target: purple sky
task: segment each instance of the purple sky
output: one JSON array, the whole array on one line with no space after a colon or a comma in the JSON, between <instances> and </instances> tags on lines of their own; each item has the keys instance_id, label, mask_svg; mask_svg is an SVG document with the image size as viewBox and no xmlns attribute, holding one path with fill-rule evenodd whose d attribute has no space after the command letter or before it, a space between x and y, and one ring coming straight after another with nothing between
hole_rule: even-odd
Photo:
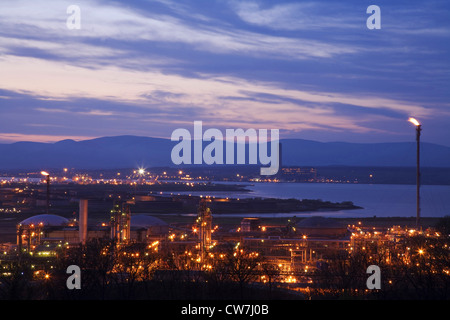
<instances>
[{"instance_id":1,"label":"purple sky","mask_svg":"<svg viewBox=\"0 0 450 320\"><path fill-rule=\"evenodd\" d=\"M414 141L414 127L406 120L412 115L423 123L423 141L450 146L450 4L447 0L433 1L265 1L209 0L95 1L2 0L0 4L0 142L31 141L51 142L66 139L80 140L104 136L133 135L169 138L175 128L192 129L194 120L202 120L204 128L253 128L280 129L280 138L298 138L322 141L371 142ZM381 30L370 30L366 27L367 7L376 3L381 9ZM81 29L67 29L67 7L74 4L80 7Z\"/></svg>"}]
</instances>

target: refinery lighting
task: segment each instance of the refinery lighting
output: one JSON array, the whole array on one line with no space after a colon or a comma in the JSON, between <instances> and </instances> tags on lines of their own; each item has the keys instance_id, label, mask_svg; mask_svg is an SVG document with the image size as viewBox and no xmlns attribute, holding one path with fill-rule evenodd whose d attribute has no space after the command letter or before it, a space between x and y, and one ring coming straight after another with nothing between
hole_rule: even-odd
<instances>
[{"instance_id":1,"label":"refinery lighting","mask_svg":"<svg viewBox=\"0 0 450 320\"><path fill-rule=\"evenodd\" d=\"M411 117L407 120L412 123L416 126L420 126L420 123L414 118Z\"/></svg>"},{"instance_id":2,"label":"refinery lighting","mask_svg":"<svg viewBox=\"0 0 450 320\"><path fill-rule=\"evenodd\" d=\"M45 171L41 171L41 175L48 176L49 176L49 173Z\"/></svg>"},{"instance_id":3,"label":"refinery lighting","mask_svg":"<svg viewBox=\"0 0 450 320\"><path fill-rule=\"evenodd\" d=\"M145 169L140 168L138 171L139 174L141 175L145 174Z\"/></svg>"}]
</instances>

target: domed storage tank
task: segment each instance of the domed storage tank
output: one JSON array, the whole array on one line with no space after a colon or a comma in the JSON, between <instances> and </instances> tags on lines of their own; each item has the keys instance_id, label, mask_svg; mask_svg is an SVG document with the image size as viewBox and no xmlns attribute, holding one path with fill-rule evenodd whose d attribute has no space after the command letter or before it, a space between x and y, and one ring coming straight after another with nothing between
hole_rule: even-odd
<instances>
[{"instance_id":1,"label":"domed storage tank","mask_svg":"<svg viewBox=\"0 0 450 320\"><path fill-rule=\"evenodd\" d=\"M30 217L18 223L21 225L25 226L36 225L36 226L41 224L44 226L64 226L68 224L69 220L61 216L50 214L40 214L42 215L38 215Z\"/></svg>"},{"instance_id":2,"label":"domed storage tank","mask_svg":"<svg viewBox=\"0 0 450 320\"><path fill-rule=\"evenodd\" d=\"M161 235L169 233L169 225L162 220L153 216L148 215L144 214L137 215L132 215L130 219L131 232L145 229L147 235Z\"/></svg>"}]
</instances>

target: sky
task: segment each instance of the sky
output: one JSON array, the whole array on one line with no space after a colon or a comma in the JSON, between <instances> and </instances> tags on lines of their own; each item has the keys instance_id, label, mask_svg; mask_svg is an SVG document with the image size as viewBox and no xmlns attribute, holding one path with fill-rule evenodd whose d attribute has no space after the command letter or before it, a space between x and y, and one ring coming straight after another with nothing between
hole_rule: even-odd
<instances>
[{"instance_id":1,"label":"sky","mask_svg":"<svg viewBox=\"0 0 450 320\"><path fill-rule=\"evenodd\" d=\"M350 0L336 1L152 0L131 1L81 0L0 0L0 144L21 141L54 142L66 139L83 140L106 136L131 135L170 138L174 129L183 128L193 131L193 121L203 121L203 128L280 129L280 139L297 138L327 142L336 141L366 143L415 141L415 130L408 117L416 117L423 124L422 141L450 146L450 2L443 0L418 1ZM366 22L373 12L367 13L368 6L374 4L380 8L380 29L368 29ZM74 17L71 4L79 7L79 28L68 27Z\"/></svg>"}]
</instances>

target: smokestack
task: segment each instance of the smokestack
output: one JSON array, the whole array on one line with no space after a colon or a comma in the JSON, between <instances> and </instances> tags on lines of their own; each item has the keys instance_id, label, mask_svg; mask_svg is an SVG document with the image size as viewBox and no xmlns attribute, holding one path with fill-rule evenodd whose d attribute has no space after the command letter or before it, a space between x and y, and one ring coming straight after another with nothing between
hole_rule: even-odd
<instances>
[{"instance_id":1,"label":"smokestack","mask_svg":"<svg viewBox=\"0 0 450 320\"><path fill-rule=\"evenodd\" d=\"M86 243L87 235L87 229L88 209L88 200L84 199L80 199L79 204L79 239L81 244L85 244Z\"/></svg>"}]
</instances>

